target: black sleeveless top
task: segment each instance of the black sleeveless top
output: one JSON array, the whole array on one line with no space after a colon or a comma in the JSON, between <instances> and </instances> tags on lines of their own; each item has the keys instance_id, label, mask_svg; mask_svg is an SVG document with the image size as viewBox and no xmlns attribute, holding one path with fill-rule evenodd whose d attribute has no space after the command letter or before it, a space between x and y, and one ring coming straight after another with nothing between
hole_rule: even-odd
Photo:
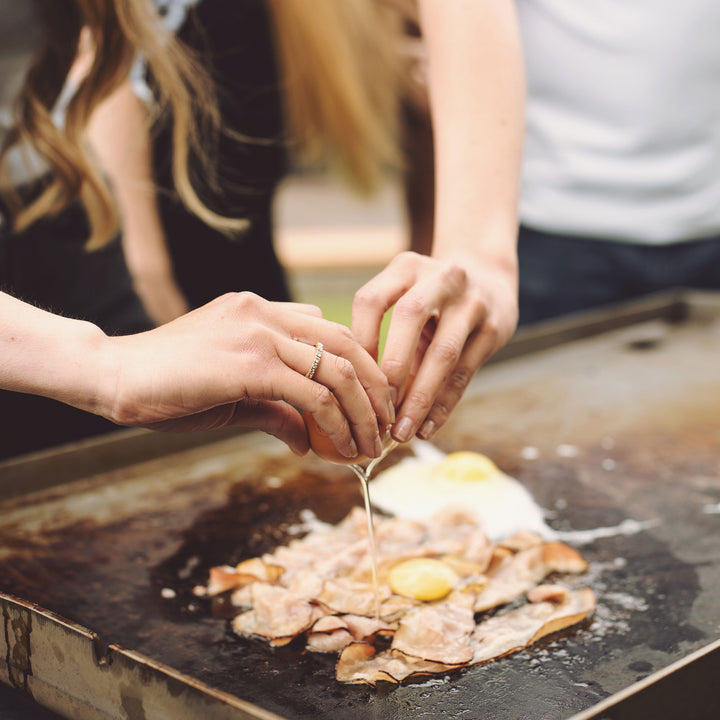
<instances>
[{"instance_id":1,"label":"black sleeveless top","mask_svg":"<svg viewBox=\"0 0 720 720\"><path fill-rule=\"evenodd\" d=\"M118 237L99 251L88 253L84 247L89 235L87 216L78 201L58 215L38 221L23 232L13 232L9 226L8 214L0 200L0 290L39 307L65 316L92 321L109 334L128 334L150 329L152 324L134 291ZM105 419L46 398L0 390L0 459L115 430L117 426ZM37 34L27 21L42 4L22 3L1 0L0 26L12 42L5 42L0 49L0 77L6 91L18 91L26 68L14 60L32 54ZM20 172L20 193L29 199L40 191L43 182L41 166L39 177ZM7 92L2 100L2 111L6 111L14 98Z\"/></svg>"},{"instance_id":2,"label":"black sleeveless top","mask_svg":"<svg viewBox=\"0 0 720 720\"><path fill-rule=\"evenodd\" d=\"M220 111L223 125L251 139L239 142L225 134L220 137L218 149L220 192L211 191L201 180L197 162L193 166L193 181L203 200L214 210L228 215L246 218L251 224L246 232L230 237L211 229L184 209L173 192L170 165L171 129L167 123L161 127L155 146L155 178L161 188L160 204L163 223L177 281L192 306L196 307L225 292L249 290L271 300L288 300L289 295L285 277L274 251L272 205L277 185L288 170L288 159L285 147L281 96L272 30L265 0L202 0L190 13L179 34L182 40L199 54L210 70L218 88Z\"/></svg>"}]
</instances>

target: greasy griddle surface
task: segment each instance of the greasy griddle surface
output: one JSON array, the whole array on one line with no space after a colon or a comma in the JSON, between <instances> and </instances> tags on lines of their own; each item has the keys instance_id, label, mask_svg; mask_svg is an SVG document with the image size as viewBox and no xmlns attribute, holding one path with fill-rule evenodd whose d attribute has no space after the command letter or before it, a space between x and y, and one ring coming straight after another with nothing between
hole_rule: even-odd
<instances>
[{"instance_id":1,"label":"greasy griddle surface","mask_svg":"<svg viewBox=\"0 0 720 720\"><path fill-rule=\"evenodd\" d=\"M489 367L481 375L435 443L444 450L480 450L526 484L540 504L552 513L549 523L556 528L578 530L616 525L628 518L658 522L639 534L602 538L580 548L592 565L587 581L599 595L595 618L518 654L426 682L394 688L343 687L334 680L334 656L304 653L296 646L273 650L263 643L233 636L221 604L193 597L192 587L205 581L208 567L254 556L287 541L302 509L311 509L322 521L337 522L362 498L352 473L311 458L298 460L263 436L252 436L179 455L13 503L0 516L0 586L98 631L106 642L116 642L288 718L479 718L564 718L702 646L720 634L720 515L708 511L720 502L720 327L713 316L676 325L648 324ZM524 460L529 444L537 449L538 459ZM176 590L176 598L162 598L163 587ZM578 449L574 457L560 449L565 444Z\"/></svg>"}]
</instances>

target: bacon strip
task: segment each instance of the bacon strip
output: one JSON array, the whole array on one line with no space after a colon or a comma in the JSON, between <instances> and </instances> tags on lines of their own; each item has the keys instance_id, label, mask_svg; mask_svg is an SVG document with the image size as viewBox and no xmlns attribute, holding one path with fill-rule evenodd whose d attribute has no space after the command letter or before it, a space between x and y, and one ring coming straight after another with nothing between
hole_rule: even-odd
<instances>
[{"instance_id":1,"label":"bacon strip","mask_svg":"<svg viewBox=\"0 0 720 720\"><path fill-rule=\"evenodd\" d=\"M296 637L310 628L317 617L314 607L310 604L281 587L256 582L252 587L253 609L236 616L233 621L233 630L239 634L260 636L267 639L273 646L281 646L290 642Z\"/></svg>"},{"instance_id":2,"label":"bacon strip","mask_svg":"<svg viewBox=\"0 0 720 720\"><path fill-rule=\"evenodd\" d=\"M392 648L406 655L446 665L460 665L468 663L473 657L473 650L470 643L470 637L475 627L472 606L472 598L468 598L468 602L462 603L458 601L462 596L458 595L454 601L427 604L413 610L403 617L393 639Z\"/></svg>"},{"instance_id":3,"label":"bacon strip","mask_svg":"<svg viewBox=\"0 0 720 720\"><path fill-rule=\"evenodd\" d=\"M490 618L478 625L472 635L471 641L474 649L472 664L485 662L524 648L547 635L578 623L586 617L595 607L594 593L586 588L578 591L570 592L567 602L559 606L553 603L543 602L524 605L507 613Z\"/></svg>"},{"instance_id":4,"label":"bacon strip","mask_svg":"<svg viewBox=\"0 0 720 720\"><path fill-rule=\"evenodd\" d=\"M537 585L553 572L574 573L584 572L588 565L576 551L563 543L552 542L522 550L501 560L496 567L488 572L489 581L487 586L477 597L474 608L475 612L481 612L510 602Z\"/></svg>"},{"instance_id":5,"label":"bacon strip","mask_svg":"<svg viewBox=\"0 0 720 720\"><path fill-rule=\"evenodd\" d=\"M529 604L507 613L489 619L477 626L471 637L473 655L467 666L483 663L523 649L545 636L576 624L584 619L595 607L594 593L587 588L570 594L568 602L560 606L550 603ZM398 683L408 678L420 675L444 674L458 667L434 662L401 653L396 648L376 654L373 646L355 643L346 647L341 654L336 669L336 678L343 683L376 685L380 680Z\"/></svg>"},{"instance_id":6,"label":"bacon strip","mask_svg":"<svg viewBox=\"0 0 720 720\"><path fill-rule=\"evenodd\" d=\"M579 573L587 570L587 563L576 550L560 542L545 542L533 533L518 533L498 544L490 541L471 515L459 509L445 510L428 523L381 517L376 518L379 570L379 618L374 617L377 603L367 554L367 529L364 512L358 507L336 526L326 525L259 558L247 559L235 567L221 566L211 569L208 586L197 588L208 596L232 589L231 603L242 611L233 619L233 629L238 634L261 638L277 647L303 636L309 652L339 652L337 679L346 683L402 682L409 677L447 673L460 667L483 663L524 648L544 636L582 621L596 605L591 589L571 591L560 585L540 584L553 573ZM444 599L430 603L394 595L387 581L388 571L399 561L417 557L438 558L453 568L461 579ZM477 614L521 599L526 594L528 603L489 618ZM390 647L382 652L375 650L379 638L391 639Z\"/></svg>"}]
</instances>

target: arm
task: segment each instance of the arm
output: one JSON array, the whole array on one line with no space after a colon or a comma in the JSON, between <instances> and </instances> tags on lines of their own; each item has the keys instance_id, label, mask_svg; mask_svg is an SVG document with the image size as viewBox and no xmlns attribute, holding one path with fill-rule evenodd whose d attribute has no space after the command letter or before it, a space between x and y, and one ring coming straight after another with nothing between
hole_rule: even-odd
<instances>
[{"instance_id":1,"label":"arm","mask_svg":"<svg viewBox=\"0 0 720 720\"><path fill-rule=\"evenodd\" d=\"M53 315L0 292L0 388L49 397L102 416L119 424L177 431L201 430L230 425L259 428L280 438L299 454L308 451L307 433L299 411L308 411L345 458L361 454L376 458L382 450L378 424L387 425L394 419L386 380L370 355L353 340L349 329L323 319L316 308L286 303L271 303L249 293L229 294L156 329L135 335L108 337L94 324ZM316 341L323 342L326 348L312 380L305 375L314 360Z\"/></svg>"},{"instance_id":2,"label":"arm","mask_svg":"<svg viewBox=\"0 0 720 720\"><path fill-rule=\"evenodd\" d=\"M376 353L381 316L395 304L382 365L399 408L393 435L404 442L416 433L427 440L444 423L477 369L512 336L517 320L517 207L523 126L524 80L519 35L512 0L419 0L421 19L428 51L428 79L434 132L436 193L434 237L431 258L405 252L357 293L353 307L353 330L363 346ZM416 377L406 396L408 377Z\"/></svg>"},{"instance_id":3,"label":"arm","mask_svg":"<svg viewBox=\"0 0 720 720\"><path fill-rule=\"evenodd\" d=\"M188 305L175 280L156 201L151 162L151 143L147 108L137 96L128 81L96 109L87 130L88 139L99 162L109 178L119 205L123 228L122 240L126 259L136 290L152 319L160 325L188 311Z\"/></svg>"}]
</instances>

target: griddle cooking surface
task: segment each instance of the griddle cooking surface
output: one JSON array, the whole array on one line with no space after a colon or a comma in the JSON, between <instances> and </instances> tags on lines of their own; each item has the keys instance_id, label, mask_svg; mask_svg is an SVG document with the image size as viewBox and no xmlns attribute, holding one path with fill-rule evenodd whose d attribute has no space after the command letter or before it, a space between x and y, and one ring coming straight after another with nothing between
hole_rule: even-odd
<instances>
[{"instance_id":1,"label":"griddle cooking surface","mask_svg":"<svg viewBox=\"0 0 720 720\"><path fill-rule=\"evenodd\" d=\"M208 567L253 556L287 541L302 509L311 509L321 520L337 522L362 498L351 471L310 458L298 461L264 436L246 436L35 496L0 506L1 588L37 603L97 631L105 640L136 650L207 683L290 719L430 718L565 718L720 636L720 514L713 511L720 502L720 326L713 317L675 325L643 325L503 363L484 370L436 442L444 450L477 450L490 456L505 470L526 484L558 530L578 530L617 525L627 518L658 523L638 534L604 537L580 548L592 568L578 583L591 585L599 596L596 617L515 655L418 684L373 689L342 686L334 680L334 655L304 654L298 646L272 650L262 642L237 638L229 629L222 604L193 596L192 586L206 581ZM538 459L525 460L529 444L537 449ZM163 587L176 591L175 598L162 597Z\"/></svg>"}]
</instances>

